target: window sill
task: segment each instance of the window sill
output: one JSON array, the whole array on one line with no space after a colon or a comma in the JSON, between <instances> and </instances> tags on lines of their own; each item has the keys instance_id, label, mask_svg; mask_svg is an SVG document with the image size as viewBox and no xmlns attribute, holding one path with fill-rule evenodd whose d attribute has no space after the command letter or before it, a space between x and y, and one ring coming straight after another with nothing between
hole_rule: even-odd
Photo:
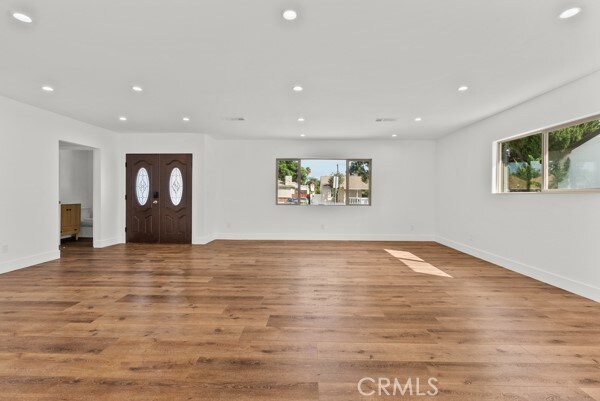
<instances>
[{"instance_id":1,"label":"window sill","mask_svg":"<svg viewBox=\"0 0 600 401\"><path fill-rule=\"evenodd\" d=\"M536 192L492 192L493 195L532 195L555 194L596 194L600 193L600 188L596 189L571 189L567 190L563 189L553 190L544 190Z\"/></svg>"}]
</instances>

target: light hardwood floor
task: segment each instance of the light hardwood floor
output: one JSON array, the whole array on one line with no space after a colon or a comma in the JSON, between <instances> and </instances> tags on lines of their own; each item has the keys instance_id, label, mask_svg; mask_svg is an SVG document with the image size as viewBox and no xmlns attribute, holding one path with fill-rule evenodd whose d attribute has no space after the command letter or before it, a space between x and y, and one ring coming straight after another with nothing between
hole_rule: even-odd
<instances>
[{"instance_id":1,"label":"light hardwood floor","mask_svg":"<svg viewBox=\"0 0 600 401\"><path fill-rule=\"evenodd\" d=\"M129 401L176 400L331 400L335 401L419 399L467 401L504 400L600 400L600 304L590 301L431 242L365 242L217 241L205 246L157 245L121 245L99 250L80 248L63 249L62 260L0 275L0 400L122 400ZM360 396L356 383L363 377L422 381L437 378L438 396ZM434 267L452 277L435 275Z\"/></svg>"}]
</instances>

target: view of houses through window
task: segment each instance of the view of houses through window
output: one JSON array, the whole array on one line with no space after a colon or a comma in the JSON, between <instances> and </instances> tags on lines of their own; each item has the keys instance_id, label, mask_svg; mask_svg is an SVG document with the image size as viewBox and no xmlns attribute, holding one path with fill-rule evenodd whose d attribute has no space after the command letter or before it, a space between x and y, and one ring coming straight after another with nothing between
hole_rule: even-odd
<instances>
[{"instance_id":1,"label":"view of houses through window","mask_svg":"<svg viewBox=\"0 0 600 401\"><path fill-rule=\"evenodd\" d=\"M534 192L558 190L579 190L600 189L600 120L596 117L578 123L561 126L512 140L500 142L500 170L499 179L500 185L499 192Z\"/></svg>"},{"instance_id":2,"label":"view of houses through window","mask_svg":"<svg viewBox=\"0 0 600 401\"><path fill-rule=\"evenodd\" d=\"M299 159L277 159L277 204L321 206L370 205L371 179L371 160Z\"/></svg>"}]
</instances>

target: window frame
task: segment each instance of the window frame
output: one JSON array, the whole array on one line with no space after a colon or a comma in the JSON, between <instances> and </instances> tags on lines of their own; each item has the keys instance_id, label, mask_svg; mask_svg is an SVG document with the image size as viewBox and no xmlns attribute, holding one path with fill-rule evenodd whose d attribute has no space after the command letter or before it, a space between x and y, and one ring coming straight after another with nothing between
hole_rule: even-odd
<instances>
[{"instance_id":1,"label":"window frame","mask_svg":"<svg viewBox=\"0 0 600 401\"><path fill-rule=\"evenodd\" d=\"M372 159L368 158L335 158L329 157L325 158L309 157L311 158L303 157L305 158L292 157L290 158L276 158L275 163L275 206L302 206L337 207L345 207L349 206L354 207L368 207L372 206ZM325 205L302 205L300 200L301 188L301 178L302 160L334 160L345 161L346 165L346 182L349 186L349 179L350 175L349 170L351 161L365 162L369 162L369 185L368 189L369 193L369 204L350 204L349 196L345 195L345 204ZM278 177L279 161L298 161L297 181L299 185L298 197L299 201L294 204L287 204L279 203L278 200L279 188Z\"/></svg>"},{"instance_id":2,"label":"window frame","mask_svg":"<svg viewBox=\"0 0 600 401\"><path fill-rule=\"evenodd\" d=\"M296 204L279 203L279 179L278 181L279 173L279 161L297 161L299 167L296 176L296 180L300 187L301 179L301 158L277 158L275 164L275 204L278 206L296 206ZM299 200L298 204L300 204L300 196ZM301 193L299 190L299 194Z\"/></svg>"},{"instance_id":3,"label":"window frame","mask_svg":"<svg viewBox=\"0 0 600 401\"><path fill-rule=\"evenodd\" d=\"M573 120L560 124L534 130L508 138L500 140L494 142L496 163L495 164L496 171L495 176L494 194L503 195L525 195L548 194L600 193L600 187L594 188L552 189L548 188L549 177L548 173L549 165L549 136L552 132L573 126L596 120L600 120L600 113L589 116ZM541 161L542 169L542 183L540 191L522 192L516 192L504 191L504 183L505 179L503 173L502 147L504 143L535 135L541 135L542 150L542 157Z\"/></svg>"}]
</instances>

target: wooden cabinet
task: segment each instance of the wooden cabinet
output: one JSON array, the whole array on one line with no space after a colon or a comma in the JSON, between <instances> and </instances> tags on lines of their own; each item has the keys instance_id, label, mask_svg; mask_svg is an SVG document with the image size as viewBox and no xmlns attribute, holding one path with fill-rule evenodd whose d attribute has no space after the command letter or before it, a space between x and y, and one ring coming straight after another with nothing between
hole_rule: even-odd
<instances>
[{"instance_id":1,"label":"wooden cabinet","mask_svg":"<svg viewBox=\"0 0 600 401\"><path fill-rule=\"evenodd\" d=\"M80 233L81 211L81 204L61 204L61 236L73 235L77 240Z\"/></svg>"}]
</instances>

